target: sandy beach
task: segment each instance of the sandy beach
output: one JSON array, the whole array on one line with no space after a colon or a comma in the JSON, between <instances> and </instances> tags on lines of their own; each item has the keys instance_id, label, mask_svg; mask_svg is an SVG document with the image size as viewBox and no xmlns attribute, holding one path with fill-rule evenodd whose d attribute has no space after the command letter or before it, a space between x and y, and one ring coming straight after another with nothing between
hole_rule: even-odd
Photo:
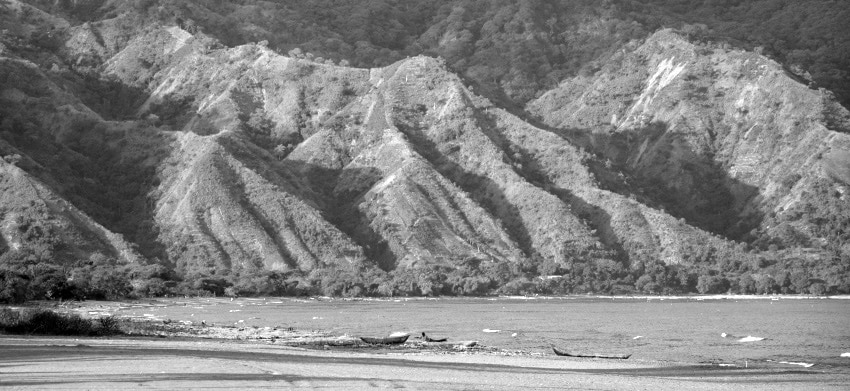
<instances>
[{"instance_id":1,"label":"sandy beach","mask_svg":"<svg viewBox=\"0 0 850 391\"><path fill-rule=\"evenodd\" d=\"M283 346L267 342L185 338L85 338L0 336L0 387L8 389L196 389L362 389L385 388L465 390L470 389L671 389L690 390L713 389L845 389L850 382L850 375L770 363L752 363L746 368L711 365L631 360L608 360L508 354L496 351L462 352L359 351L351 348L337 347L325 350Z\"/></svg>"},{"instance_id":2,"label":"sandy beach","mask_svg":"<svg viewBox=\"0 0 850 391\"><path fill-rule=\"evenodd\" d=\"M511 340L508 332L493 334L479 332L476 346L453 334L448 343L427 343L414 334L402 345L380 347L363 343L355 333L342 333L320 328L292 327L276 321L280 315L293 324L308 325L326 318L332 323L341 321L333 316L344 316L351 322L366 319L376 329L393 329L388 324L372 321L368 317L394 313L385 319L408 318L425 310L417 306L407 311L404 303L386 303L364 307L366 303L273 301L250 299L230 301L199 299L185 302L162 301L125 303L111 302L68 303L55 309L91 317L116 316L123 335L108 337L60 337L0 335L0 388L9 389L353 389L397 388L435 390L502 389L571 389L592 390L677 389L681 390L724 389L759 390L846 389L850 376L842 358L826 359L807 358L817 363L810 367L788 363L795 354L776 353L813 344L805 341L782 345L782 341L769 340L757 345L746 345L714 335L707 339L689 341L689 351L708 349L707 354L676 354L686 342L677 340L694 333L684 331L646 342L626 337L633 344L625 351L610 346L599 351L639 353L627 360L613 360L554 356L548 345L545 349L524 349L498 343ZM457 313L487 305L488 301L424 301L418 304L432 306L430 314ZM686 310L711 311L728 307L740 314L741 305L753 312L758 306L721 302L676 307L679 315L690 313ZM593 302L578 308L592 322L595 305L606 320L614 313L628 308L605 302ZM567 346L578 346L582 338L599 342L618 334L577 334L573 331L562 333L575 336ZM830 352L847 340L840 331L836 342L821 347ZM545 302L538 310L550 317L554 308ZM410 325L386 320L401 329L411 329ZM837 327L821 320L825 331ZM783 303L766 302L768 310ZM811 314L805 324L808 328L816 317ZM587 329L580 324L569 324L575 330ZM669 354L652 353L661 348L670 350ZM801 309L795 300L784 305ZM635 308L643 310L656 308L646 304ZM493 303L500 309L511 301ZM352 310L369 311L352 316ZM238 316L248 321L232 321ZM766 335L778 335L766 329ZM818 335L832 335L823 330Z\"/></svg>"}]
</instances>

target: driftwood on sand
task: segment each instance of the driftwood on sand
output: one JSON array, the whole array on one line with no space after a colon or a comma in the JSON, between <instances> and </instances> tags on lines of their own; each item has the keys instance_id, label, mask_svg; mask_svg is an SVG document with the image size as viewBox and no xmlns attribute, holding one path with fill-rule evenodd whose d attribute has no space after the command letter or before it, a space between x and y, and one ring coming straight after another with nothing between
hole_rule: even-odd
<instances>
[{"instance_id":1,"label":"driftwood on sand","mask_svg":"<svg viewBox=\"0 0 850 391\"><path fill-rule=\"evenodd\" d=\"M447 341L448 338L447 337L437 338L433 338L426 335L426 333L422 332L422 338L427 342L443 342Z\"/></svg>"},{"instance_id":2,"label":"driftwood on sand","mask_svg":"<svg viewBox=\"0 0 850 391\"><path fill-rule=\"evenodd\" d=\"M577 357L592 358L615 359L628 359L632 354L609 354L587 353L581 353L564 351L557 348L553 346L552 348L555 354L559 356Z\"/></svg>"}]
</instances>

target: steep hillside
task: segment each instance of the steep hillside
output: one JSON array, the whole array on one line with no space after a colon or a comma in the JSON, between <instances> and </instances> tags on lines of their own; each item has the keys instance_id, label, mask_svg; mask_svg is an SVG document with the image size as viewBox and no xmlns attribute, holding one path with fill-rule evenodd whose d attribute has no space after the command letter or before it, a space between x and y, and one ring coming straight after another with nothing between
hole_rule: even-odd
<instances>
[{"instance_id":1,"label":"steep hillside","mask_svg":"<svg viewBox=\"0 0 850 391\"><path fill-rule=\"evenodd\" d=\"M671 30L660 31L642 45L625 52L594 76L570 79L529 105L529 110L571 140L601 154L614 165L635 176L635 186L643 191L644 196L700 227L729 237L751 241L766 250L768 246L821 248L822 257L846 257L847 238L842 234L850 205L843 195L847 190L848 154L850 143L849 112L836 103L827 91L807 88L776 63L760 55L716 45L692 43ZM821 219L830 214L839 220L828 223Z\"/></svg>"},{"instance_id":2,"label":"steep hillside","mask_svg":"<svg viewBox=\"0 0 850 391\"><path fill-rule=\"evenodd\" d=\"M57 146L53 138L66 137L97 116L49 79L34 63L18 58L0 58L0 70L3 88L0 94L3 136L0 140L0 156L4 156L2 168L3 192L2 212L4 241L9 248L26 250L32 246L46 252L38 255L42 259L52 259L59 263L67 263L86 258L97 252L114 257L125 263L138 261L139 256L121 237L105 229L50 188L65 190L62 176L72 174L78 167L57 168L64 162L75 159L75 151ZM43 178L38 180L33 175Z\"/></svg>"},{"instance_id":3,"label":"steep hillside","mask_svg":"<svg viewBox=\"0 0 850 391\"><path fill-rule=\"evenodd\" d=\"M12 200L3 211L1 300L19 300L22 287L30 286L29 298L64 296L154 295L163 293L381 295L610 292L759 292L792 291L843 292L850 288L841 248L812 244L844 225L816 224L828 208L844 210L838 197L826 204L811 192L844 191L837 183L846 181L844 135L815 125L844 126L846 110L782 74L780 67L754 54L720 49L710 52L666 31L618 56L619 63L604 67L597 75L573 78L530 105L550 126L535 126L477 94L441 60L419 55L377 68L352 68L305 56L283 56L263 42L229 48L182 20L176 24L151 22L150 9L135 3L80 2L92 11L37 1L42 11L14 0L0 14L16 31L0 37L0 150L4 199ZM785 212L813 208L817 211L782 224L807 235L809 241L758 252L716 234L753 241L735 228L765 242L777 237L777 226L762 217L771 205L783 205ZM802 259L828 266L784 281L775 260L810 249ZM821 151L824 164L812 159L760 174L751 162L766 145L765 162ZM691 105L692 96L666 95L686 72L694 72L693 89L708 96ZM739 139L758 121L766 141L754 147ZM801 176L783 192L768 189L794 168ZM52 268L51 281L40 281L32 264ZM767 113L774 100L789 104L779 118ZM799 122L768 138L768 133L787 121ZM53 253L30 257L46 241ZM767 104L756 93L780 96ZM739 80L756 80L747 93ZM829 145L812 152L805 145ZM720 77L711 65L732 75Z\"/></svg>"},{"instance_id":4,"label":"steep hillside","mask_svg":"<svg viewBox=\"0 0 850 391\"><path fill-rule=\"evenodd\" d=\"M364 249L369 258L387 271L436 265L458 267L470 258L509 264L548 264L552 270L569 271L573 263L596 259L610 263L611 273L625 276L630 265L637 270L659 258L669 264L697 261L684 255L683 246L727 249L729 245L682 225L671 218L612 193L602 196L584 162L590 158L557 136L528 125L469 92L459 78L448 73L440 62L422 56L368 72L286 58L260 46L246 46L204 53L205 48L178 57L151 77L150 97L140 108L139 115L160 117L153 108L170 106L170 102L186 102L196 114L182 122L182 129L203 136L198 142L217 144L252 170L269 170L259 176L278 186L278 192L289 190L313 203L288 208L309 209L313 207L326 214L333 227L310 229L300 227L295 232L344 232ZM213 146L177 152L181 159L192 158L192 174L180 173L182 185L166 190L171 180L166 178L158 191L167 199L173 192L184 198L199 176L213 175L202 183L221 189L203 189L204 199L220 191L228 195L238 181L213 156ZM220 268L244 256L220 248L222 241L235 247L253 235L241 232L243 239L229 239L234 235L215 228L214 216L205 218L209 240L192 240L191 245L208 265L221 258ZM123 51L109 62L112 75L130 84L139 82L132 73L123 73ZM197 209L206 210L222 202L232 210L239 202L215 198ZM309 272L318 262L310 259L288 263ZM194 216L173 200L159 200L160 205L174 203L174 214ZM265 215L269 224L290 218ZM266 266L281 264L265 253ZM310 254L329 245L320 239ZM604 245L595 229L605 230ZM343 254L331 252L327 263ZM172 222L188 220L182 217L172 217ZM638 254L645 258L631 264ZM176 164L181 171L187 164Z\"/></svg>"},{"instance_id":5,"label":"steep hillside","mask_svg":"<svg viewBox=\"0 0 850 391\"><path fill-rule=\"evenodd\" d=\"M31 251L37 262L72 263L80 259L86 259L95 253L102 252L119 260L124 263L138 261L139 256L122 237L107 230L65 200L59 197L42 183L15 166L4 161L0 161L0 178L2 178L2 209L0 213L2 217L2 242L5 250Z\"/></svg>"}]
</instances>

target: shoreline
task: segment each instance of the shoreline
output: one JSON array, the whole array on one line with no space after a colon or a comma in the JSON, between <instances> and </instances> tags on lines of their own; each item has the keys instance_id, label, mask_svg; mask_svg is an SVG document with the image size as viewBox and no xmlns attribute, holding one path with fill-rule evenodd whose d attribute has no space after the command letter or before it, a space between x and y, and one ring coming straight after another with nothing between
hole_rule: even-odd
<instances>
[{"instance_id":1,"label":"shoreline","mask_svg":"<svg viewBox=\"0 0 850 391\"><path fill-rule=\"evenodd\" d=\"M302 347L327 350L331 347L376 351L431 351L449 353L495 352L518 355L536 355L532 352L512 351L482 345L477 341L427 342L414 335L402 344L378 345L366 343L360 337L346 334L336 334L323 330L300 330L290 327L266 326L243 326L208 324L194 321L163 319L116 314L116 307L120 307L121 302L110 302L113 308L104 312L103 301L97 308L81 304L72 308L58 305L49 310L59 313L75 313L86 319L96 319L108 317L115 319L119 334L101 338L121 339L126 338L160 338L168 340L180 339L223 342L228 341L271 345L285 347ZM50 337L49 335L5 334L0 331L0 336L36 337ZM7 307L16 310L27 308L49 308L44 306ZM86 336L70 336L78 338L97 338Z\"/></svg>"},{"instance_id":2,"label":"shoreline","mask_svg":"<svg viewBox=\"0 0 850 391\"><path fill-rule=\"evenodd\" d=\"M482 297L467 297L470 299L477 299L496 300L500 299L513 300L579 300L583 299L604 300L645 300L649 301L654 300L680 300L703 301L707 300L711 301L720 300L850 300L850 295L833 295L825 296L803 295L748 295L726 294L702 295L589 295L549 296L512 296ZM442 298L425 298L433 300L444 299Z\"/></svg>"},{"instance_id":3,"label":"shoreline","mask_svg":"<svg viewBox=\"0 0 850 391\"><path fill-rule=\"evenodd\" d=\"M473 308L488 303L490 316L486 321L474 321L472 328L467 324L453 324L451 329L429 326L430 319L414 317L418 309L428 309L437 298L416 298L388 306L364 303L365 307L339 299L315 298L304 299L271 297L267 298L173 298L120 301L31 302L14 308L45 308L61 313L73 313L89 319L109 317L121 325L120 329L128 336L136 337L217 339L221 340L252 341L279 346L310 346L317 348L344 346L375 351L428 351L473 353L478 352L531 356L552 354L551 345L582 353L631 354L641 358L699 363L710 362L730 364L746 359L770 359L835 364L836 357L845 351L836 352L834 357L826 357L817 352L800 355L798 351L781 348L776 344L791 337L780 330L761 330L738 326L724 327L720 325L685 336L704 349L690 348L683 336L672 339L640 327L625 329L617 327L597 330L595 325L583 326L592 333L587 340L576 338L580 332L567 330L563 337L552 337L539 331L499 323L501 303L525 306L514 297L463 299L472 301ZM554 298L579 302L602 303L656 302L651 308L658 309L658 301L670 299L670 305L683 298L693 308L704 308L690 297L624 297L582 297ZM358 337L382 337L393 332L405 332L412 335L404 345L378 348L366 346ZM383 321L376 317L376 323L363 322L366 308L390 309L389 313L413 315L414 322ZM767 342L745 345L733 340L720 338L722 334L766 336ZM421 330L431 335L452 337L448 343L427 343L418 337ZM713 300L712 312L726 307L717 305L730 296L713 295L703 300ZM550 302L548 298L538 298L540 304L560 306L559 302ZM362 314L352 319L342 316L342 312ZM442 303L452 308L454 300L450 298ZM613 339L603 340L599 337L607 333ZM272 316L267 308L285 316ZM666 349L653 348L665 343ZM800 303L798 299L787 304Z\"/></svg>"},{"instance_id":4,"label":"shoreline","mask_svg":"<svg viewBox=\"0 0 850 391\"><path fill-rule=\"evenodd\" d=\"M440 352L380 351L335 348L321 349L276 345L251 341L192 338L123 337L113 338L39 337L0 335L0 363L5 368L0 380L0 387L19 389L63 388L68 389L118 388L123 389L155 388L159 389L262 388L309 389L324 388L363 389L382 388L441 389L449 390L574 388L583 389L666 389L677 388L697 390L727 389L792 390L803 388L844 389L850 379L850 375L783 366L769 362L750 363L747 367L697 363L557 357L552 355L514 355L495 353L444 354Z\"/></svg>"},{"instance_id":5,"label":"shoreline","mask_svg":"<svg viewBox=\"0 0 850 391\"><path fill-rule=\"evenodd\" d=\"M537 346L528 351L525 346L509 343L503 347L499 345L508 336L517 337L516 330L505 331L505 337L486 328L481 336L473 335L468 330L464 335L445 343L428 343L419 338L419 329L403 327L353 331L335 327L326 328L309 322L264 321L248 308L289 303L297 304L347 302L352 300L321 297L299 298L277 297L255 298L194 298L166 298L119 301L31 302L10 309L33 308L44 308L61 313L74 313L89 319L111 317L121 325L120 329L128 336L145 336L163 338L190 338L259 341L284 346L345 346L361 348L367 345L360 340L361 336L382 337L382 332L405 332L412 335L404 345L383 349L390 350L403 350L480 351L484 350L526 355L553 354L548 347ZM711 295L703 296L599 296L517 297L513 296L469 298L459 300L504 301L540 300L544 302L552 300L588 300L602 302L616 301L620 302L683 301L690 302L736 300L781 300L790 298L793 302L811 298L803 296L760 296ZM408 302L439 301L443 298L402 298L391 302ZM683 359L697 361L702 358L714 359L719 357L709 355ZM637 333L638 337L621 337L625 341L637 340L647 333ZM620 347L639 346L628 342L619 342ZM735 333L733 329L718 329L718 335L723 332ZM313 322L322 322L323 317L313 315ZM368 299L364 301L384 303L388 301ZM211 312L195 313L220 306ZM842 296L828 298L841 300L848 298ZM167 309L184 308L176 313ZM667 359L656 354L653 359ZM445 298L447 304L456 298ZM247 315L234 315L245 310ZM679 361L684 357L668 357ZM211 315L218 313L225 317Z\"/></svg>"},{"instance_id":6,"label":"shoreline","mask_svg":"<svg viewBox=\"0 0 850 391\"><path fill-rule=\"evenodd\" d=\"M510 350L494 346L457 346L463 341L428 343L412 337L404 344L391 346L367 345L354 336L323 330L303 330L282 326L263 326L229 323L204 325L194 321L164 319L158 308L191 305L190 301L167 299L129 302L79 302L53 306L53 310L76 313L91 318L114 315L126 334L104 337L26 336L0 334L0 365L5 369L0 378L0 387L17 389L174 388L211 389L277 388L296 389L335 388L352 389L395 388L465 390L470 389L567 388L590 389L734 389L793 390L802 388L845 389L850 382L850 372L819 364L811 368L799 366L787 359L729 357L722 359L696 359L635 357L625 360L555 356L551 351ZM215 299L233 306L261 303L264 299ZM135 316L120 315L128 306L136 309ZM158 317L144 316L146 312L159 313Z\"/></svg>"},{"instance_id":7,"label":"shoreline","mask_svg":"<svg viewBox=\"0 0 850 391\"><path fill-rule=\"evenodd\" d=\"M396 352L430 351L448 353L504 353L508 352L531 356L537 353L520 351L511 351L494 347L484 346L475 341L429 342L419 340L418 336L396 345L375 345L366 343L358 337L346 334L338 335L322 330L313 330L307 331L290 328L246 326L242 327L213 325L201 326L183 321L162 323L154 321L124 318L120 320L126 337L154 338L180 338L219 341L235 341L286 347L301 347L315 350L337 348L341 349Z\"/></svg>"},{"instance_id":8,"label":"shoreline","mask_svg":"<svg viewBox=\"0 0 850 391\"><path fill-rule=\"evenodd\" d=\"M456 340L444 342L426 342L417 335L407 334L411 337L403 343L395 345L373 345L365 342L358 336L318 329L307 330L281 326L262 326L242 324L219 324L157 317L150 314L143 316L117 314L121 309L143 307L155 308L167 306L161 300L152 299L145 302L80 302L57 304L51 310L63 313L76 313L84 318L93 319L110 316L116 320L120 334L103 337L76 337L83 338L176 340L203 342L253 344L261 346L300 348L318 351L326 350L370 353L375 354L397 354L483 355L537 357L556 357L550 348L536 351L518 349L511 349L483 344L476 340ZM657 362L677 362L681 364L732 367L747 365L734 358L730 361L721 359L683 361L674 359L655 358L649 360ZM34 335L16 335L0 333L0 336L41 337ZM45 308L45 306L26 306L10 308ZM633 358L629 360L611 360L623 362L633 362L642 360ZM262 301L266 299L247 298L239 300ZM231 301L219 299L227 304ZM511 301L511 296L503 298Z\"/></svg>"},{"instance_id":9,"label":"shoreline","mask_svg":"<svg viewBox=\"0 0 850 391\"><path fill-rule=\"evenodd\" d=\"M716 294L710 295L602 295L587 294L583 295L549 296L540 295L530 296L509 295L491 296L445 296L429 297L425 296L409 297L345 297L311 296L306 297L294 296L268 296L244 297L192 296L156 297L132 299L102 300L37 301L33 301L15 305L2 305L9 308L21 308L38 306L67 308L68 306L85 307L87 303L122 303L127 304L154 303L160 301L178 302L184 300L208 300L220 302L234 301L280 303L287 301L304 303L317 302L332 302L336 301L345 302L399 302L422 301L483 300L491 301L506 300L645 300L684 300L697 301L738 300L763 300L767 301L786 300L850 300L850 295L831 295L821 296L792 294L759 295Z\"/></svg>"}]
</instances>

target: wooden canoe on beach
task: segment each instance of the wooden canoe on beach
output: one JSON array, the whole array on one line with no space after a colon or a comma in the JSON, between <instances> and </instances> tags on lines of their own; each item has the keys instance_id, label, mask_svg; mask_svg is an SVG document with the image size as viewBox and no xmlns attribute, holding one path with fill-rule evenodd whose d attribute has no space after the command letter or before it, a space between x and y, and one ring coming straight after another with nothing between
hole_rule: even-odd
<instances>
[{"instance_id":1,"label":"wooden canoe on beach","mask_svg":"<svg viewBox=\"0 0 850 391\"><path fill-rule=\"evenodd\" d=\"M592 358L615 359L628 359L632 354L601 354L583 353L569 352L561 350L553 346L552 348L555 354L559 356L577 357Z\"/></svg>"},{"instance_id":2,"label":"wooden canoe on beach","mask_svg":"<svg viewBox=\"0 0 850 391\"><path fill-rule=\"evenodd\" d=\"M360 337L360 339L366 343L371 344L381 344L386 345L401 344L405 342L409 338L409 334L404 334L404 335L381 337Z\"/></svg>"}]
</instances>

